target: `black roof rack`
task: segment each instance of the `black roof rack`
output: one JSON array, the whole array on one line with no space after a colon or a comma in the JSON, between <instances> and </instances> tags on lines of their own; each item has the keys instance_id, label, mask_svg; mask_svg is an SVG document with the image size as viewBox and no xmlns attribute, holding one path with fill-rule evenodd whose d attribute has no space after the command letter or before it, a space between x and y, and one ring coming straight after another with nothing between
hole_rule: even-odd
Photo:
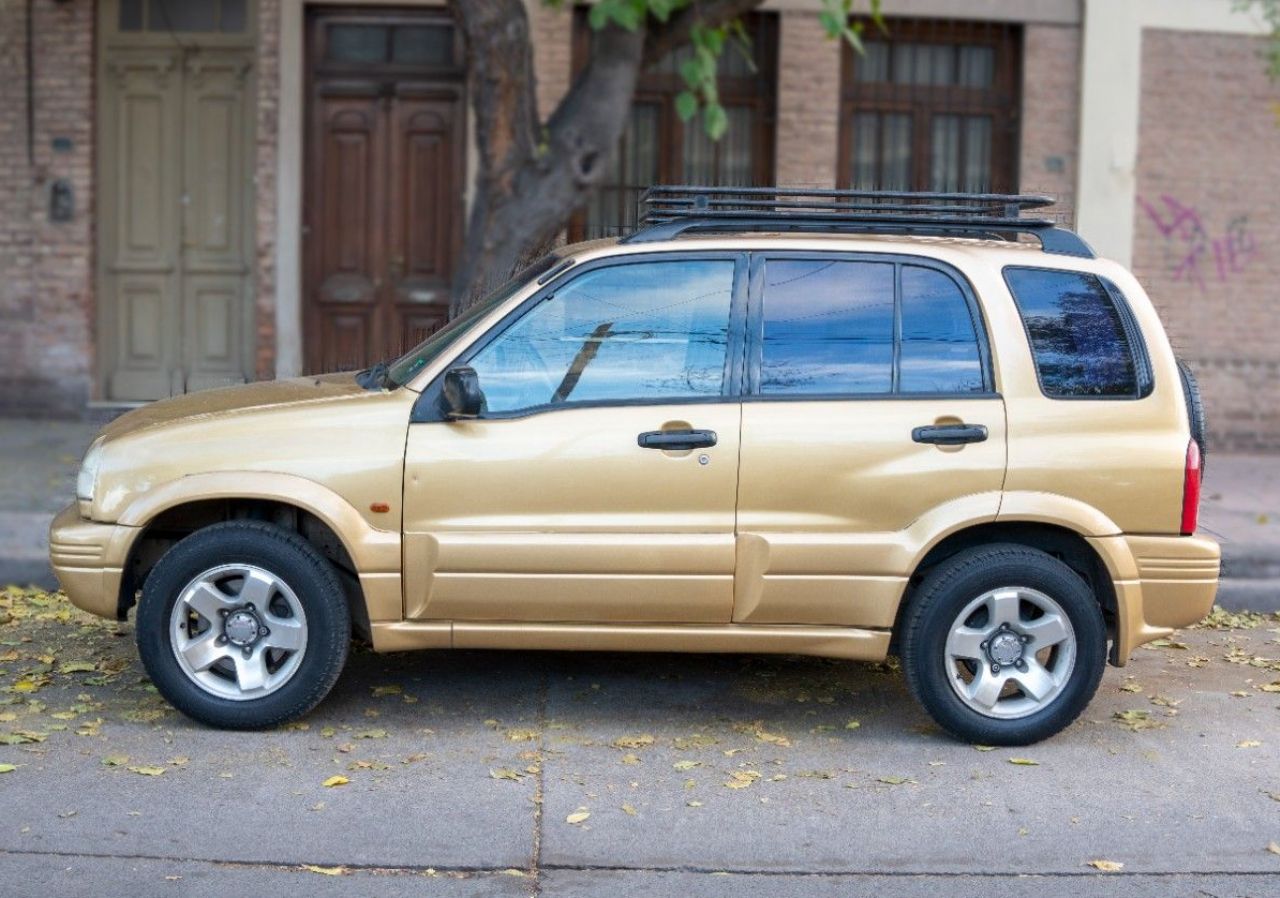
<instances>
[{"instance_id":1,"label":"black roof rack","mask_svg":"<svg viewBox=\"0 0 1280 898\"><path fill-rule=\"evenodd\" d=\"M1032 195L875 191L764 187L713 187L682 185L659 185L648 188L640 198L642 229L622 239L626 244L665 241L687 233L768 231L892 234L1011 239L1022 233L1038 238L1045 252L1091 258L1096 256L1084 239L1047 218L1022 218L1021 212L1053 205L1052 196Z\"/></svg>"}]
</instances>

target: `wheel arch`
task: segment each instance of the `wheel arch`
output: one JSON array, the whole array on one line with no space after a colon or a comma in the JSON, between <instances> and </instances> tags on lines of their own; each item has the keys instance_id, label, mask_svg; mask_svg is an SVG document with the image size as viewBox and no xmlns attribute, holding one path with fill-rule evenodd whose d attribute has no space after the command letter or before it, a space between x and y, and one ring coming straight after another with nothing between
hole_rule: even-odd
<instances>
[{"instance_id":1,"label":"wheel arch","mask_svg":"<svg viewBox=\"0 0 1280 898\"><path fill-rule=\"evenodd\" d=\"M118 603L118 617L124 617L157 560L177 541L205 527L227 520L263 520L302 536L333 564L345 589L356 629L367 636L369 620L374 615L365 581L368 576L376 578L380 602L386 604L388 576L395 579L395 614L399 614L400 533L372 528L347 501L321 485L297 476L252 472L223 472L186 477L151 491L127 507L118 523L137 528L126 558Z\"/></svg>"},{"instance_id":2,"label":"wheel arch","mask_svg":"<svg viewBox=\"0 0 1280 898\"><path fill-rule=\"evenodd\" d=\"M912 568L903 599L897 610L890 652L896 652L906 615L925 576L940 564L967 549L1000 543L1022 545L1042 551L1067 565L1089 585L1103 611L1109 634L1114 640L1125 620L1107 559L1103 558L1095 544L1074 528L1041 520L1000 520L976 523L948 533L926 549Z\"/></svg>"}]
</instances>

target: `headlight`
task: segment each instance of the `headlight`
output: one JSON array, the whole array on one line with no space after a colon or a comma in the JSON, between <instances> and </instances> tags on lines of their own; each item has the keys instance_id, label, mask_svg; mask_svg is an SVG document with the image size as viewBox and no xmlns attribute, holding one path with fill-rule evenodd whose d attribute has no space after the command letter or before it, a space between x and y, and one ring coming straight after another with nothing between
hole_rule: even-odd
<instances>
[{"instance_id":1,"label":"headlight","mask_svg":"<svg viewBox=\"0 0 1280 898\"><path fill-rule=\"evenodd\" d=\"M77 477L76 488L77 499L83 502L93 502L95 488L101 462L103 438L99 437L91 445L85 455Z\"/></svg>"}]
</instances>

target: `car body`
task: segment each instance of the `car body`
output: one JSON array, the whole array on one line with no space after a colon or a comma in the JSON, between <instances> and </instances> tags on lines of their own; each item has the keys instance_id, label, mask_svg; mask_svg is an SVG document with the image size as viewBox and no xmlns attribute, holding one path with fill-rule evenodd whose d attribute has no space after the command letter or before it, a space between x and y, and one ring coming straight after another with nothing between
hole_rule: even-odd
<instances>
[{"instance_id":1,"label":"car body","mask_svg":"<svg viewBox=\"0 0 1280 898\"><path fill-rule=\"evenodd\" d=\"M1117 263L997 239L804 232L687 234L657 241L597 241L568 247L456 323L436 344L397 363L402 385L364 386L349 374L300 378L190 394L131 411L106 427L87 455L78 502L58 514L49 536L52 565L71 602L98 615L123 618L173 549L217 525L246 520L296 536L333 568L352 627L379 651L456 648L786 652L878 662L902 649L913 601L936 569L994 546L1021 546L1070 570L1097 605L1096 657L1123 666L1134 648L1202 618L1212 607L1219 571L1218 545L1193 531L1201 461L1177 362L1152 304L1135 278ZM1020 298L1063 280L1073 284L1062 319L1121 333L1130 359L1071 362ZM1043 377L1062 375L1069 381L1112 370L1136 384L1130 394L1047 396ZM674 311L647 299L569 340L571 309L627 304L630 289L673 298ZM1026 663L1002 635L958 669L978 678L988 662ZM1041 737L1064 723L994 732L943 722L958 735L1016 742ZM189 714L223 725L258 725L243 701L220 712L178 704ZM893 337L842 342L806 320L823 318ZM445 387L476 388L476 370L486 405L460 413ZM620 384L591 369L602 346L621 367ZM842 284L880 300L844 309ZM653 376L628 396L626 378L651 365ZM1036 620L1045 586L1019 607ZM175 636L204 626L193 612ZM969 344L958 299L974 327Z\"/></svg>"}]
</instances>

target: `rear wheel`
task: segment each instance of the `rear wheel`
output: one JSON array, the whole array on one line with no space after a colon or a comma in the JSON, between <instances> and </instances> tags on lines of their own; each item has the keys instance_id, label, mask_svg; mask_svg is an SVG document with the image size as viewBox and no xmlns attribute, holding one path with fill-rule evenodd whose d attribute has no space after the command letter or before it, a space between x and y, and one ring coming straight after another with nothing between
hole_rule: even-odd
<instances>
[{"instance_id":1,"label":"rear wheel","mask_svg":"<svg viewBox=\"0 0 1280 898\"><path fill-rule=\"evenodd\" d=\"M1095 693L1106 663L1106 631L1100 608L1088 585L1065 564L1036 549L1015 545L999 545L969 550L943 562L924 579L912 601L905 622L902 659L911 691L936 721L956 738L983 744L1022 745L1048 738L1073 722Z\"/></svg>"},{"instance_id":2,"label":"rear wheel","mask_svg":"<svg viewBox=\"0 0 1280 898\"><path fill-rule=\"evenodd\" d=\"M343 668L350 640L350 620L340 583L333 568L310 544L295 534L264 522L231 522L208 527L182 540L161 559L146 580L137 615L137 638L141 659L161 694L187 716L221 728L254 729L270 727L307 713L328 693Z\"/></svg>"}]
</instances>

